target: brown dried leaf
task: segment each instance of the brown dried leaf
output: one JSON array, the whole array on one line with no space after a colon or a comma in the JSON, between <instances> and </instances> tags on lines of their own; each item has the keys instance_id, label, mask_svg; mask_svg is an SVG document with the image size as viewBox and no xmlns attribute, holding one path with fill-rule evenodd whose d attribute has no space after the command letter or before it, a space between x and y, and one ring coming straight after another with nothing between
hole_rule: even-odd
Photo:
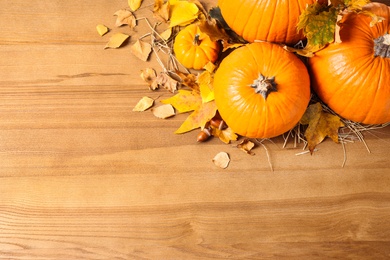
<instances>
[{"instance_id":1,"label":"brown dried leaf","mask_svg":"<svg viewBox=\"0 0 390 260\"><path fill-rule=\"evenodd\" d=\"M251 151L255 146L255 144L248 139L246 138L237 145L237 148L241 149L241 150L250 155L255 155L255 153Z\"/></svg>"},{"instance_id":2,"label":"brown dried leaf","mask_svg":"<svg viewBox=\"0 0 390 260\"><path fill-rule=\"evenodd\" d=\"M202 21L199 23L199 27L200 31L208 35L212 41L219 41L217 40L229 41L230 37L229 36L225 31L225 30L219 27L215 19L212 19L208 20Z\"/></svg>"},{"instance_id":3,"label":"brown dried leaf","mask_svg":"<svg viewBox=\"0 0 390 260\"><path fill-rule=\"evenodd\" d=\"M191 73L184 73L180 71L177 70L176 73L180 78L182 80L181 83L182 84L196 91L199 91L199 86L196 81L197 81L197 76Z\"/></svg>"},{"instance_id":4,"label":"brown dried leaf","mask_svg":"<svg viewBox=\"0 0 390 260\"><path fill-rule=\"evenodd\" d=\"M169 20L170 16L170 5L169 1L168 1L164 3L164 0L155 0L153 11L154 17L163 21L163 22L167 22Z\"/></svg>"},{"instance_id":5,"label":"brown dried leaf","mask_svg":"<svg viewBox=\"0 0 390 260\"><path fill-rule=\"evenodd\" d=\"M152 89L156 89L160 87L162 87L173 93L177 90L177 88L178 82L171 77L166 73L162 72L163 73L160 73L152 84L151 87Z\"/></svg>"},{"instance_id":6,"label":"brown dried leaf","mask_svg":"<svg viewBox=\"0 0 390 260\"><path fill-rule=\"evenodd\" d=\"M135 107L134 106L133 111L140 112L144 111L148 109L153 106L155 100L149 97L145 96L140 100L139 100Z\"/></svg>"},{"instance_id":7,"label":"brown dried leaf","mask_svg":"<svg viewBox=\"0 0 390 260\"><path fill-rule=\"evenodd\" d=\"M152 68L146 68L145 70L141 70L141 75L140 75L143 80L148 84L150 89L152 90L156 90L154 89L152 89L152 85L155 80L157 76L155 70Z\"/></svg>"},{"instance_id":8,"label":"brown dried leaf","mask_svg":"<svg viewBox=\"0 0 390 260\"><path fill-rule=\"evenodd\" d=\"M215 165L219 167L224 169L227 168L230 162L230 160L229 155L225 152L219 152L219 153L215 155L215 156L212 160Z\"/></svg>"},{"instance_id":9,"label":"brown dried leaf","mask_svg":"<svg viewBox=\"0 0 390 260\"><path fill-rule=\"evenodd\" d=\"M152 50L152 45L141 40L137 40L131 47L131 51L135 56L143 61L147 61L150 54Z\"/></svg>"},{"instance_id":10,"label":"brown dried leaf","mask_svg":"<svg viewBox=\"0 0 390 260\"><path fill-rule=\"evenodd\" d=\"M110 37L108 44L106 44L105 49L108 48L118 48L131 36L121 33L117 33Z\"/></svg>"},{"instance_id":11,"label":"brown dried leaf","mask_svg":"<svg viewBox=\"0 0 390 260\"><path fill-rule=\"evenodd\" d=\"M328 113L323 111L321 104L319 102L309 106L299 122L304 125L309 125L305 132L305 137L308 143L308 148L312 154L316 146L324 140L327 136L331 138L335 143L338 143L338 129L344 125L338 116Z\"/></svg>"},{"instance_id":12,"label":"brown dried leaf","mask_svg":"<svg viewBox=\"0 0 390 260\"><path fill-rule=\"evenodd\" d=\"M115 26L119 27L123 25L127 25L131 28L134 28L136 25L136 19L134 15L129 10L125 9L123 9L116 11L113 16L117 16L116 23L115 21Z\"/></svg>"},{"instance_id":13,"label":"brown dried leaf","mask_svg":"<svg viewBox=\"0 0 390 260\"><path fill-rule=\"evenodd\" d=\"M231 128L220 129L218 128L212 127L212 135L219 138L221 141L227 144L228 144L232 141L233 141L237 140L238 136L239 135L235 134Z\"/></svg>"},{"instance_id":14,"label":"brown dried leaf","mask_svg":"<svg viewBox=\"0 0 390 260\"><path fill-rule=\"evenodd\" d=\"M175 112L173 106L169 104L166 104L162 105L152 109L153 114L157 117L163 119L165 119L171 117L175 115Z\"/></svg>"}]
</instances>

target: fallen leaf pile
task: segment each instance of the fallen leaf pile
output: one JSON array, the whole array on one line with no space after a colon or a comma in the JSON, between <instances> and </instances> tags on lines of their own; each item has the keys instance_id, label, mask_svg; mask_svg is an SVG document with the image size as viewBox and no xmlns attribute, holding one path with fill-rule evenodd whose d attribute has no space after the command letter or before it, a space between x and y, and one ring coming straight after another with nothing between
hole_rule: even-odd
<instances>
[{"instance_id":1,"label":"fallen leaf pile","mask_svg":"<svg viewBox=\"0 0 390 260\"><path fill-rule=\"evenodd\" d=\"M153 54L161 68L159 69L149 67L140 71L140 76L149 90L154 91L164 89L173 95L168 98L162 99L143 96L132 110L138 112L151 111L156 118L166 119L182 113L189 114L174 133L180 134L199 129L197 141L202 142L214 137L227 144L238 141L235 147L249 155L254 155L253 150L258 142L246 138L242 139L227 126L220 117L214 99L213 80L214 72L218 65L210 62L201 70L187 70L177 60L173 52L173 44L175 36L181 30L190 24L197 23L203 33L207 34L213 41L219 41L223 47L222 54L243 45L245 41L238 36L227 27L218 8L214 7L207 11L198 0L155 0L153 5L144 6L149 9L153 15L153 21L144 17L137 17L137 12L143 5L142 0L128 0L127 7L119 10L113 14L115 20L114 27L120 27L127 26L128 33L118 32L111 33L111 29L101 23L95 27L101 37L111 34L104 48L111 48L115 49L130 44L130 52L133 57L143 62L147 62ZM337 33L336 22L341 11L350 10L360 10L366 0L351 0L348 5L336 5L337 0L332 0L333 5L325 11L321 9L323 5L313 5L301 16L299 28L303 30L308 38L308 45L303 49L289 49L304 56L309 56L314 51L319 49L325 44L332 41ZM337 116L324 111L321 103L316 103L309 106L298 127L302 130L302 137L307 144L310 154L314 151L316 146L323 141L326 137L330 137L334 142L338 142L338 130L344 125ZM227 168L231 160L229 155L225 152L220 152L211 160L215 165L222 168ZM150 29L149 33L132 40L133 34L140 22ZM324 31L319 35L318 30ZM318 23L312 21L318 20Z\"/></svg>"}]
</instances>

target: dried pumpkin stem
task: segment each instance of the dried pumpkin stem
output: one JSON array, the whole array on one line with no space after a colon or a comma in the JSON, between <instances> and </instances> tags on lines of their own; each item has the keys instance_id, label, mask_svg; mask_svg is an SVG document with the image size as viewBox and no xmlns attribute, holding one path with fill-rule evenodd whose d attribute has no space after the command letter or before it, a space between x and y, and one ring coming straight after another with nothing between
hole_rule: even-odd
<instances>
[{"instance_id":1,"label":"dried pumpkin stem","mask_svg":"<svg viewBox=\"0 0 390 260\"><path fill-rule=\"evenodd\" d=\"M374 40L374 50L375 54L373 54L377 57L390 58L390 34L386 34L382 36L381 36Z\"/></svg>"},{"instance_id":2,"label":"dried pumpkin stem","mask_svg":"<svg viewBox=\"0 0 390 260\"><path fill-rule=\"evenodd\" d=\"M197 33L194 38L193 44L197 46L199 46L201 42L200 37L199 33L198 35Z\"/></svg>"},{"instance_id":3,"label":"dried pumpkin stem","mask_svg":"<svg viewBox=\"0 0 390 260\"><path fill-rule=\"evenodd\" d=\"M253 83L249 86L255 89L255 92L261 94L264 98L265 99L268 97L269 93L278 91L276 87L277 85L275 81L275 77L266 77L261 74L259 74L259 77L253 81Z\"/></svg>"}]
</instances>

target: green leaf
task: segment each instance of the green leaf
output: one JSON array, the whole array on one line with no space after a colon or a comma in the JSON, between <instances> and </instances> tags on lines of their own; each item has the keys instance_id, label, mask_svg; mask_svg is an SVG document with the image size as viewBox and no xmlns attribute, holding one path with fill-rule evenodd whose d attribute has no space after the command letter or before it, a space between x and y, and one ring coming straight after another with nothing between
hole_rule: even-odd
<instances>
[{"instance_id":1,"label":"green leaf","mask_svg":"<svg viewBox=\"0 0 390 260\"><path fill-rule=\"evenodd\" d=\"M299 21L297 28L299 30L303 30L303 33L306 37L308 42L308 46L318 46L320 48L334 41L335 30L336 26L338 11L336 7L319 4L318 2L315 3L307 6L306 10L304 10L300 16Z\"/></svg>"}]
</instances>

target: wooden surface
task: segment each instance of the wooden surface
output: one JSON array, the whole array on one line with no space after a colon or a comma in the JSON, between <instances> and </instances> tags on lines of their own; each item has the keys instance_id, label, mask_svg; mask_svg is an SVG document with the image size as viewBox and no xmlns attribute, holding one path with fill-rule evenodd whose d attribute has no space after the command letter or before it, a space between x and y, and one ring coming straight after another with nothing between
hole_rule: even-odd
<instances>
[{"instance_id":1,"label":"wooden surface","mask_svg":"<svg viewBox=\"0 0 390 260\"><path fill-rule=\"evenodd\" d=\"M328 140L321 144L317 153L297 156L301 149L294 149L291 142L285 150L281 139L265 143L274 171L270 170L265 149L261 145L254 149L256 156L250 156L231 145L226 145L215 139L203 144L195 143L196 132L180 135L173 134L186 116L182 115L166 120L157 119L150 111L139 113L131 110L143 95L169 97L166 91L151 92L139 76L140 70L149 67L159 68L154 56L149 63L140 62L130 54L130 46L143 32L145 25L142 21L127 45L117 50L102 50L110 35L100 37L94 28L101 22L116 31L128 32L127 27L115 28L113 13L126 6L127 1L90 0L44 1L0 0L0 74L0 259L290 259L390 259L390 127L364 134L370 153L362 142L345 144L347 159L343 168L343 147ZM223 170L216 167L210 160L220 151L229 152L231 159L229 167ZM136 17L150 17L151 5L144 7Z\"/></svg>"}]
</instances>

